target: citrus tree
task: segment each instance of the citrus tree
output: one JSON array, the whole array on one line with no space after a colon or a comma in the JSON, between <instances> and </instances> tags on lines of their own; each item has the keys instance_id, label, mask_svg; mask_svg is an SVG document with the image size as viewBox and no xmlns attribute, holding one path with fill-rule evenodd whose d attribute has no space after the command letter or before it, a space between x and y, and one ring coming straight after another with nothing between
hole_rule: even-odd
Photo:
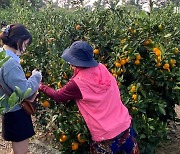
<instances>
[{"instance_id":1,"label":"citrus tree","mask_svg":"<svg viewBox=\"0 0 180 154\"><path fill-rule=\"evenodd\" d=\"M31 72L35 67L43 71L43 82L56 89L63 87L72 75L72 71L68 64L61 59L62 51L77 40L83 40L88 42L93 46L95 59L106 66L116 79L119 86L124 104L128 107L129 111L132 116L134 129L136 131L141 153L154 153L157 145L167 137L168 120L175 120L176 115L174 108L175 104L179 104L180 97L179 86L180 79L179 42L179 25L178 21L179 15L173 12L173 6L168 6L167 8L154 10L149 14L141 10L124 7L103 10L97 9L91 12L84 10L68 10L48 8L37 10L27 5L24 9L17 5L14 9L10 8L2 11L1 18L9 23L18 22L24 24L30 30L33 37L33 43L28 49L21 59L21 63L28 78L31 74ZM54 101L41 94L39 101L39 110L36 116L39 121L39 128L43 128L44 131L49 133L51 137L55 140L60 150L64 153L88 153L89 149L90 135L85 123L76 105L75 101L57 105Z\"/></svg>"}]
</instances>

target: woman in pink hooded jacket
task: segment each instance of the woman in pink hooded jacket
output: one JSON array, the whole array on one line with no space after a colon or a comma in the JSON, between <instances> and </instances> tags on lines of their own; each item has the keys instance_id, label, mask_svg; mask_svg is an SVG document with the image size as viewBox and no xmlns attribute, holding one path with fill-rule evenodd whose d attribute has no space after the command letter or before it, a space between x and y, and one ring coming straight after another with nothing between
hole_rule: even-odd
<instances>
[{"instance_id":1,"label":"woman in pink hooded jacket","mask_svg":"<svg viewBox=\"0 0 180 154\"><path fill-rule=\"evenodd\" d=\"M138 154L138 148L133 129L131 125L131 117L127 108L123 104L120 96L120 92L115 78L111 74L104 65L94 60L93 55L93 48L86 42L80 41L76 41L67 49L63 52L62 57L67 62L73 67L74 71L74 75L64 87L58 90L55 90L45 85L41 84L39 90L54 100L58 103L63 102L68 102L68 100L75 100L78 107L86 123L91 135L92 139L90 154L100 154L105 153L112 154L119 153L134 154Z\"/></svg>"}]
</instances>

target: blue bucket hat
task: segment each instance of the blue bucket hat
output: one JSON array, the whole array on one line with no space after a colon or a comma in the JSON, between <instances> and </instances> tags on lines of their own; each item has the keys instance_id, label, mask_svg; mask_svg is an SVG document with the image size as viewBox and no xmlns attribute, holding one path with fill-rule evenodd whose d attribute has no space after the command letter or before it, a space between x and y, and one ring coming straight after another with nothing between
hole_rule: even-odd
<instances>
[{"instance_id":1,"label":"blue bucket hat","mask_svg":"<svg viewBox=\"0 0 180 154\"><path fill-rule=\"evenodd\" d=\"M94 61L93 54L93 49L87 42L81 41L75 41L70 47L65 50L64 51L62 55L61 56L62 58L70 64L74 66L81 67L94 67L98 65L98 63L95 59Z\"/></svg>"}]
</instances>

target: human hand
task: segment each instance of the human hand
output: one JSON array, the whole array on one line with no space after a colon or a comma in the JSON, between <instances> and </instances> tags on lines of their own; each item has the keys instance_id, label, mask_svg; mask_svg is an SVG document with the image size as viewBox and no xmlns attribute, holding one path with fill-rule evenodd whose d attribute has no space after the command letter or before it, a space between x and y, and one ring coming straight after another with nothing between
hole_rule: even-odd
<instances>
[{"instance_id":1,"label":"human hand","mask_svg":"<svg viewBox=\"0 0 180 154\"><path fill-rule=\"evenodd\" d=\"M41 82L40 83L38 91L43 91L45 85Z\"/></svg>"},{"instance_id":2,"label":"human hand","mask_svg":"<svg viewBox=\"0 0 180 154\"><path fill-rule=\"evenodd\" d=\"M44 83L40 82L39 87L40 90L41 88L43 84Z\"/></svg>"},{"instance_id":3,"label":"human hand","mask_svg":"<svg viewBox=\"0 0 180 154\"><path fill-rule=\"evenodd\" d=\"M32 75L38 74L42 76L42 75L41 71L37 71L35 68L32 72Z\"/></svg>"},{"instance_id":4,"label":"human hand","mask_svg":"<svg viewBox=\"0 0 180 154\"><path fill-rule=\"evenodd\" d=\"M35 75L37 75L41 77L41 81L42 79L42 75L41 71L37 71L35 68L32 72L32 76Z\"/></svg>"}]
</instances>

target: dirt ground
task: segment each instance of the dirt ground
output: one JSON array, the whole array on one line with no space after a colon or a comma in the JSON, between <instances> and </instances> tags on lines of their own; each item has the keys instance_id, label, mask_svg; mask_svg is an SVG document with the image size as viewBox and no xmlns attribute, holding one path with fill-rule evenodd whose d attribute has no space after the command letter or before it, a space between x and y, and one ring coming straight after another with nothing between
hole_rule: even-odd
<instances>
[{"instance_id":1,"label":"dirt ground","mask_svg":"<svg viewBox=\"0 0 180 154\"><path fill-rule=\"evenodd\" d=\"M172 123L170 127L172 128L170 132L169 133L169 140L163 143L157 150L156 154L180 154L180 106L176 106L177 117L177 121L176 123ZM52 147L50 143L52 140L51 141L51 136L50 134L46 134L38 133L40 134L36 134L30 141L29 152L29 154L60 154L60 153L57 149ZM10 143L3 140L1 136L1 117L0 120L0 154L9 154L11 150L11 145Z\"/></svg>"},{"instance_id":2,"label":"dirt ground","mask_svg":"<svg viewBox=\"0 0 180 154\"><path fill-rule=\"evenodd\" d=\"M177 119L175 123L171 123L170 127L171 129L170 133L169 131L169 137L168 135L169 140L168 141L163 143L161 147L158 148L156 154L180 154L180 106L176 106Z\"/></svg>"}]
</instances>

